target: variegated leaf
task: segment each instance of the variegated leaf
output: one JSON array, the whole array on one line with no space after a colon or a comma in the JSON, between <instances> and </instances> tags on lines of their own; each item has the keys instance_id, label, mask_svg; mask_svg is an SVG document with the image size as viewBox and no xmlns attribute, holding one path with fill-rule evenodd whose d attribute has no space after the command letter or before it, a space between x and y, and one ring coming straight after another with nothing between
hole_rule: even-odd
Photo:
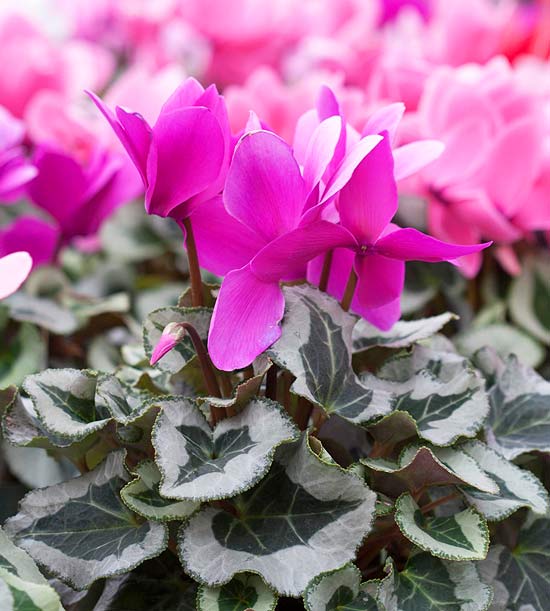
<instances>
[{"instance_id":1,"label":"variegated leaf","mask_svg":"<svg viewBox=\"0 0 550 611\"><path fill-rule=\"evenodd\" d=\"M64 611L58 596L45 578L39 571L34 562L26 552L16 547L0 528L0 608L4 611Z\"/></svg>"},{"instance_id":2,"label":"variegated leaf","mask_svg":"<svg viewBox=\"0 0 550 611\"><path fill-rule=\"evenodd\" d=\"M320 573L334 569L351 560L364 537L370 530L374 512L376 495L355 475L321 461L310 449L305 435L302 440L279 448L273 466L265 478L253 489L228 501L225 508L206 507L195 514L181 530L179 540L180 557L187 572L202 582L215 586L229 582L235 574L247 571L257 573L281 595L299 596L310 580Z\"/></svg>"},{"instance_id":3,"label":"variegated leaf","mask_svg":"<svg viewBox=\"0 0 550 611\"><path fill-rule=\"evenodd\" d=\"M511 460L524 453L533 451L550 452L550 383L533 370L523 365L514 357L509 357L503 369L496 374L496 383L491 389L489 394L491 407L487 424L486 435L488 444L508 459Z\"/></svg>"},{"instance_id":4,"label":"variegated leaf","mask_svg":"<svg viewBox=\"0 0 550 611\"><path fill-rule=\"evenodd\" d=\"M550 298L550 257L545 253L536 257L526 257L522 264L522 273L515 278L512 284L509 297L510 314L516 324L547 345L550 345L550 315L548 305Z\"/></svg>"},{"instance_id":5,"label":"variegated leaf","mask_svg":"<svg viewBox=\"0 0 550 611\"><path fill-rule=\"evenodd\" d=\"M33 323L53 333L60 335L67 335L75 332L78 328L80 323L76 315L68 308L61 306L51 299L36 297L20 291L10 297L4 302L10 309L10 317L15 320Z\"/></svg>"},{"instance_id":6,"label":"variegated leaf","mask_svg":"<svg viewBox=\"0 0 550 611\"><path fill-rule=\"evenodd\" d=\"M547 611L550 591L550 540L548 536L550 529L550 521L549 517L533 518L527 521L521 529L514 550L499 544L492 546L486 559L479 565L482 578L493 587L495 596L494 604L491 608L492 611Z\"/></svg>"},{"instance_id":7,"label":"variegated leaf","mask_svg":"<svg viewBox=\"0 0 550 611\"><path fill-rule=\"evenodd\" d=\"M339 303L327 295L309 286L295 286L284 288L286 308L282 326L282 336L268 351L268 356L281 367L291 372L296 378L291 388L292 392L304 397L322 408L329 414L336 414L355 423L367 422L390 411L389 396L385 391L374 391L358 379L351 366L351 335L357 319L341 309Z\"/></svg>"},{"instance_id":8,"label":"variegated leaf","mask_svg":"<svg viewBox=\"0 0 550 611\"><path fill-rule=\"evenodd\" d=\"M387 565L390 575L382 580L378 589L378 598L385 610L401 611L487 611L492 599L492 589L482 582L473 562L453 562L438 559L427 553L419 553L410 557L404 570L400 572L396 572L391 561Z\"/></svg>"},{"instance_id":9,"label":"variegated leaf","mask_svg":"<svg viewBox=\"0 0 550 611\"><path fill-rule=\"evenodd\" d=\"M246 574L238 574L228 583L219 587L211 588L203 585L199 589L197 600L197 611L247 611L251 608L255 611L274 611L277 601L277 596L264 582L258 575Z\"/></svg>"},{"instance_id":10,"label":"variegated leaf","mask_svg":"<svg viewBox=\"0 0 550 611\"><path fill-rule=\"evenodd\" d=\"M111 413L105 407L96 405L95 396L97 381L97 374L93 371L69 369L48 369L38 374L27 377L23 385L24 389L32 400L38 417L48 431L75 440L79 440L105 427L111 418Z\"/></svg>"},{"instance_id":11,"label":"variegated leaf","mask_svg":"<svg viewBox=\"0 0 550 611\"><path fill-rule=\"evenodd\" d=\"M222 420L212 429L195 402L189 399L175 397L164 399L156 404L163 407L152 432L152 439L156 452L156 461L162 474L160 489L162 496L173 499L203 501L230 497L251 487L263 477L271 465L276 447L281 443L297 438L298 430L279 405L265 398L254 399L236 416Z\"/></svg>"},{"instance_id":12,"label":"variegated leaf","mask_svg":"<svg viewBox=\"0 0 550 611\"><path fill-rule=\"evenodd\" d=\"M150 407L149 403L153 396L150 392L134 387L126 383L121 381L113 375L100 374L97 379L97 384L95 394L95 399L96 409L103 413L108 412L119 424L127 425L133 422L142 416Z\"/></svg>"},{"instance_id":13,"label":"variegated leaf","mask_svg":"<svg viewBox=\"0 0 550 611\"><path fill-rule=\"evenodd\" d=\"M370 374L363 374L362 379L364 384L391 394L393 412L369 428L374 437L382 443L393 444L416 435L437 446L449 446L462 436L474 437L481 427L489 411L489 405L482 377L468 365L468 361L454 353L437 351L417 345L410 355L393 359L383 366L377 377Z\"/></svg>"},{"instance_id":14,"label":"variegated leaf","mask_svg":"<svg viewBox=\"0 0 550 611\"><path fill-rule=\"evenodd\" d=\"M376 582L361 583L361 573L355 565L349 563L341 568L319 575L308 584L303 596L305 609L309 611L383 611L376 600L373 594L376 589Z\"/></svg>"},{"instance_id":15,"label":"variegated leaf","mask_svg":"<svg viewBox=\"0 0 550 611\"><path fill-rule=\"evenodd\" d=\"M141 462L135 469L137 478L127 484L121 491L121 498L131 510L149 520L157 521L184 520L199 508L199 503L191 501L176 501L164 498L159 494L159 484L162 476L153 460Z\"/></svg>"},{"instance_id":16,"label":"variegated leaf","mask_svg":"<svg viewBox=\"0 0 550 611\"><path fill-rule=\"evenodd\" d=\"M473 506L488 520L501 520L507 517L520 508L527 507L537 514L546 514L550 509L550 503L548 494L539 480L530 472L521 468L510 462L484 444L478 441L471 441L461 446L460 450L469 455L499 486L498 494L492 494L468 487L462 490L468 502Z\"/></svg>"},{"instance_id":17,"label":"variegated leaf","mask_svg":"<svg viewBox=\"0 0 550 611\"><path fill-rule=\"evenodd\" d=\"M43 336L36 327L28 323L23 323L20 327L15 336L9 339L4 335L3 342L3 349L0 355L0 389L13 384L17 385L21 384L26 376L45 369L47 359L47 347Z\"/></svg>"},{"instance_id":18,"label":"variegated leaf","mask_svg":"<svg viewBox=\"0 0 550 611\"><path fill-rule=\"evenodd\" d=\"M51 487L30 492L22 500L19 513L6 522L6 532L18 545L28 552L35 561L76 589L85 589L98 579L128 572L147 559L157 556L165 549L167 538L166 527L161 524L146 522L136 516L125 506L120 497L120 490L129 480L124 465L124 452L120 451L109 455L99 467L83 476Z\"/></svg>"},{"instance_id":19,"label":"variegated leaf","mask_svg":"<svg viewBox=\"0 0 550 611\"><path fill-rule=\"evenodd\" d=\"M459 450L451 448L441 448L412 445L404 449L397 462L382 458L368 459L361 459L362 463L377 473L373 474L377 490L395 497L407 490L419 490L427 486L467 484L484 492L498 493L498 486L477 464L469 455Z\"/></svg>"},{"instance_id":20,"label":"variegated leaf","mask_svg":"<svg viewBox=\"0 0 550 611\"><path fill-rule=\"evenodd\" d=\"M389 331L382 331L361 318L354 327L352 336L354 352L359 352L375 346L380 346L388 348L401 348L410 346L439 332L450 321L457 318L454 314L448 312L434 317L408 321L403 320L396 322Z\"/></svg>"},{"instance_id":21,"label":"variegated leaf","mask_svg":"<svg viewBox=\"0 0 550 611\"><path fill-rule=\"evenodd\" d=\"M450 560L479 560L486 557L489 545L489 532L484 518L473 509L467 509L454 515L446 517L431 517L424 515L419 507L410 494L404 493L396 502L395 520L403 535L413 542L421 549L439 558Z\"/></svg>"},{"instance_id":22,"label":"variegated leaf","mask_svg":"<svg viewBox=\"0 0 550 611\"><path fill-rule=\"evenodd\" d=\"M149 314L144 324L143 331L143 339L145 352L148 358L151 358L153 350L159 341L165 327L170 323L179 323L186 322L191 324L196 330L200 338L206 341L208 334L212 312L211 308L192 308L166 307L155 310ZM194 357L196 353L190 338L186 336L170 351L160 359L156 366L162 370L171 373L177 373Z\"/></svg>"}]
</instances>

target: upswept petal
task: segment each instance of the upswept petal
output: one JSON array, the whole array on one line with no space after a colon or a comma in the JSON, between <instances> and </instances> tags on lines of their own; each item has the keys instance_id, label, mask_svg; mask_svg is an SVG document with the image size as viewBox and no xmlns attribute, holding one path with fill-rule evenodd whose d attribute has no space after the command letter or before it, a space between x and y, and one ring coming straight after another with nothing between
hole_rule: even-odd
<instances>
[{"instance_id":1,"label":"upswept petal","mask_svg":"<svg viewBox=\"0 0 550 611\"><path fill-rule=\"evenodd\" d=\"M166 217L174 212L176 208L208 187L218 178L225 153L225 143L219 123L211 112L203 107L188 107L160 116L155 126L147 165L148 187L146 194L146 211ZM181 211L182 217L186 211Z\"/></svg>"},{"instance_id":2,"label":"upswept petal","mask_svg":"<svg viewBox=\"0 0 550 611\"><path fill-rule=\"evenodd\" d=\"M398 205L397 187L394 176L394 165L391 146L387 134L381 143L377 145L371 153L367 155L357 167L348 183L341 189L338 204L341 223L350 230L361 244L373 244L396 213Z\"/></svg>"},{"instance_id":3,"label":"upswept petal","mask_svg":"<svg viewBox=\"0 0 550 611\"><path fill-rule=\"evenodd\" d=\"M385 131L389 133L390 142L394 141L397 128L405 112L405 105L402 103L394 103L381 108L372 114L367 121L362 132L362 136L376 134L380 134Z\"/></svg>"},{"instance_id":4,"label":"upswept petal","mask_svg":"<svg viewBox=\"0 0 550 611\"><path fill-rule=\"evenodd\" d=\"M282 333L279 325L284 313L284 297L278 282L264 282L258 279L248 265L240 269L231 271L224 279L214 310L208 340L209 353L213 363L218 369L229 371L247 366L278 339Z\"/></svg>"},{"instance_id":5,"label":"upswept petal","mask_svg":"<svg viewBox=\"0 0 550 611\"><path fill-rule=\"evenodd\" d=\"M26 252L19 251L10 254L4 257L0 258L0 299L3 299L16 292L26 279L30 272L33 262L31 256Z\"/></svg>"},{"instance_id":6,"label":"upswept petal","mask_svg":"<svg viewBox=\"0 0 550 611\"><path fill-rule=\"evenodd\" d=\"M393 150L394 164L394 174L396 181L404 179L416 173L439 158L445 149L445 145L441 142L437 140L420 140L404 145Z\"/></svg>"},{"instance_id":7,"label":"upswept petal","mask_svg":"<svg viewBox=\"0 0 550 611\"><path fill-rule=\"evenodd\" d=\"M132 113L119 107L117 109L117 117L112 111L97 95L89 91L85 91L106 119L122 144L138 170L145 186L147 186L146 166L146 162L149 150L152 132L150 127L144 119L137 113Z\"/></svg>"},{"instance_id":8,"label":"upswept petal","mask_svg":"<svg viewBox=\"0 0 550 611\"><path fill-rule=\"evenodd\" d=\"M320 121L323 121L332 116L342 116L341 108L333 91L327 85L322 85L320 88L316 104L317 113Z\"/></svg>"},{"instance_id":9,"label":"upswept petal","mask_svg":"<svg viewBox=\"0 0 550 611\"><path fill-rule=\"evenodd\" d=\"M237 145L227 177L224 193L224 200L227 211L266 240L270 241L292 230L298 225L306 198L305 184L291 149L281 138L269 131L258 131L245 134Z\"/></svg>"},{"instance_id":10,"label":"upswept petal","mask_svg":"<svg viewBox=\"0 0 550 611\"><path fill-rule=\"evenodd\" d=\"M20 216L14 222L7 226L0 229L0 256L23 250L29 253L33 261L33 266L50 263L54 259L60 235L58 229L44 220L29 216Z\"/></svg>"},{"instance_id":11,"label":"upswept petal","mask_svg":"<svg viewBox=\"0 0 550 611\"><path fill-rule=\"evenodd\" d=\"M347 246L352 247L357 245L353 236L344 227L325 221L321 220L306 226L298 228L274 240L261 250L251 262L250 267L257 277L267 282L305 278L307 263L319 255L335 248Z\"/></svg>"},{"instance_id":12,"label":"upswept petal","mask_svg":"<svg viewBox=\"0 0 550 611\"><path fill-rule=\"evenodd\" d=\"M303 172L304 180L309 194L320 182L327 169L335 157L340 140L342 132L345 128L343 121L340 116L333 116L320 123L314 132L309 142L306 153Z\"/></svg>"},{"instance_id":13,"label":"upswept petal","mask_svg":"<svg viewBox=\"0 0 550 611\"><path fill-rule=\"evenodd\" d=\"M330 270L326 292L338 300L342 299L355 258L355 252L347 248L335 248L332 254ZM307 278L309 282L317 286L319 284L326 256L322 255L312 260L308 265L307 274Z\"/></svg>"},{"instance_id":14,"label":"upswept petal","mask_svg":"<svg viewBox=\"0 0 550 611\"><path fill-rule=\"evenodd\" d=\"M21 191L25 185L35 178L38 172L34 166L27 162L24 157L10 159L7 163L0 165L0 198L7 200L11 200L15 196L21 195Z\"/></svg>"},{"instance_id":15,"label":"upswept petal","mask_svg":"<svg viewBox=\"0 0 550 611\"><path fill-rule=\"evenodd\" d=\"M223 205L222 196L218 196L204 203L194 210L190 218L201 267L217 275L224 276L229 272L244 266L266 245L266 241L254 231L229 214Z\"/></svg>"},{"instance_id":16,"label":"upswept petal","mask_svg":"<svg viewBox=\"0 0 550 611\"><path fill-rule=\"evenodd\" d=\"M322 195L321 202L322 204L336 195L349 181L357 168L363 161L382 141L384 137L377 135L363 137L356 145L355 144L343 159L328 183Z\"/></svg>"},{"instance_id":17,"label":"upswept petal","mask_svg":"<svg viewBox=\"0 0 550 611\"><path fill-rule=\"evenodd\" d=\"M488 242L480 244L466 245L449 244L427 235L413 228L406 228L397 230L378 240L375 247L378 254L388 257L405 261L415 260L429 262L452 261L463 256L478 252L490 246L493 242Z\"/></svg>"},{"instance_id":18,"label":"upswept petal","mask_svg":"<svg viewBox=\"0 0 550 611\"><path fill-rule=\"evenodd\" d=\"M205 91L202 85L193 77L189 77L175 90L162 106L159 116L164 113L168 113L180 109L190 106L199 105L195 102Z\"/></svg>"}]
</instances>

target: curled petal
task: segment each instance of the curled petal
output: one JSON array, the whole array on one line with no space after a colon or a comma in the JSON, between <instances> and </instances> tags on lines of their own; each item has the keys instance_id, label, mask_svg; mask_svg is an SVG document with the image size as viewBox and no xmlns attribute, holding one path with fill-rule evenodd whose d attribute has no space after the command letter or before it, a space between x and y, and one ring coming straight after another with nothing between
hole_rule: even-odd
<instances>
[{"instance_id":1,"label":"curled petal","mask_svg":"<svg viewBox=\"0 0 550 611\"><path fill-rule=\"evenodd\" d=\"M440 157L445 149L445 145L441 142L436 140L422 140L413 142L394 149L393 154L395 167L394 168L395 179L398 181L408 177L416 173Z\"/></svg>"},{"instance_id":2,"label":"curled petal","mask_svg":"<svg viewBox=\"0 0 550 611\"><path fill-rule=\"evenodd\" d=\"M262 282L248 266L232 271L225 277L215 306L208 338L208 348L212 361L217 368L226 371L242 368L248 365L280 337L281 331L279 325L284 313L284 297L278 282Z\"/></svg>"}]
</instances>

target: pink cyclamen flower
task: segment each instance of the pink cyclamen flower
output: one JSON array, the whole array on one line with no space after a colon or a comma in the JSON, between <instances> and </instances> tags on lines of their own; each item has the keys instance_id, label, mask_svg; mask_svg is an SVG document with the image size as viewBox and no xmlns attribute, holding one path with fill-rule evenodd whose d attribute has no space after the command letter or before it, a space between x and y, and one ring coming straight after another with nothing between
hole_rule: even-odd
<instances>
[{"instance_id":1,"label":"pink cyclamen flower","mask_svg":"<svg viewBox=\"0 0 550 611\"><path fill-rule=\"evenodd\" d=\"M151 127L141 115L117 106L114 114L96 95L90 95L117 135L140 174L146 190L145 204L147 213L173 217L181 220L189 216L196 206L208 200L220 192L223 186L231 152L231 138L224 100L213 85L205 90L196 80L189 78L173 93L163 106L155 124Z\"/></svg>"},{"instance_id":2,"label":"pink cyclamen flower","mask_svg":"<svg viewBox=\"0 0 550 611\"><path fill-rule=\"evenodd\" d=\"M97 145L89 160L84 161L56 147L44 144L36 148L33 160L39 174L28 186L28 194L35 205L48 213L56 222L61 235L61 241L66 243L76 237L94 236L104 221L120 206L128 202L140 193L140 181L133 167L123 154L114 153Z\"/></svg>"},{"instance_id":3,"label":"pink cyclamen flower","mask_svg":"<svg viewBox=\"0 0 550 611\"><path fill-rule=\"evenodd\" d=\"M284 298L279 282L305 278L307 262L327 250L353 243L353 238L344 228L320 218L316 209L325 205L313 206L310 196L315 191L334 155L342 128L340 117L331 117L320 125L312 141L302 174L290 147L272 132L258 131L246 134L237 145L228 175L223 198L210 202L208 215L201 214L200 207L192 219L201 265L213 272L225 276L213 314L208 343L211 359L218 368L228 370L244 367L277 340L281 332L279 325L284 309ZM381 140L377 135L363 139L341 165L323 190L322 197L328 201L350 177L353 169Z\"/></svg>"},{"instance_id":4,"label":"pink cyclamen flower","mask_svg":"<svg viewBox=\"0 0 550 611\"><path fill-rule=\"evenodd\" d=\"M159 340L153 350L150 362L151 366L155 364L164 356L169 352L186 336L187 332L184 327L177 323L169 323L164 329Z\"/></svg>"},{"instance_id":5,"label":"pink cyclamen flower","mask_svg":"<svg viewBox=\"0 0 550 611\"><path fill-rule=\"evenodd\" d=\"M24 190L25 185L36 176L37 170L25 157L21 144L24 138L25 130L23 123L11 116L9 112L0 106L0 202L10 202L20 197Z\"/></svg>"},{"instance_id":6,"label":"pink cyclamen flower","mask_svg":"<svg viewBox=\"0 0 550 611\"><path fill-rule=\"evenodd\" d=\"M28 276L32 267L32 258L27 252L19 251L0 258L0 299L4 299L18 290Z\"/></svg>"}]
</instances>

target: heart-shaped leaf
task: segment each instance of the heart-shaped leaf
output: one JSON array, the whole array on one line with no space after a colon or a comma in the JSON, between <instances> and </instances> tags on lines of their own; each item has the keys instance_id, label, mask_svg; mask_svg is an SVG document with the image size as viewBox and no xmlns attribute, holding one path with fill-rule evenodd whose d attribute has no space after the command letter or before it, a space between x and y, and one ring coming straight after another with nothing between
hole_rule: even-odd
<instances>
[{"instance_id":1,"label":"heart-shaped leaf","mask_svg":"<svg viewBox=\"0 0 550 611\"><path fill-rule=\"evenodd\" d=\"M229 582L235 574L248 571L257 573L281 595L299 596L310 580L320 573L337 568L352 559L358 546L371 528L376 496L359 477L320 460L310 449L305 436L302 440L279 448L273 465L266 477L254 488L228 501L224 508L208 507L201 509L182 528L179 539L180 558L187 572L202 582L215 586Z\"/></svg>"},{"instance_id":2,"label":"heart-shaped leaf","mask_svg":"<svg viewBox=\"0 0 550 611\"><path fill-rule=\"evenodd\" d=\"M431 517L425 516L410 494L404 493L396 502L395 520L403 535L413 542L421 549L439 558L451 560L479 560L486 557L489 544L489 534L486 522L481 515L472 509L467 509L452 516L444 517Z\"/></svg>"},{"instance_id":3,"label":"heart-shaped leaf","mask_svg":"<svg viewBox=\"0 0 550 611\"><path fill-rule=\"evenodd\" d=\"M197 611L247 611L252 608L256 611L274 611L277 601L277 596L263 581L258 575L246 574L241 574L235 576L230 582L220 587L212 588L205 586L200 586L197 598Z\"/></svg>"},{"instance_id":4,"label":"heart-shaped leaf","mask_svg":"<svg viewBox=\"0 0 550 611\"><path fill-rule=\"evenodd\" d=\"M222 420L212 429L196 403L189 399L175 397L158 402L162 409L152 433L152 439L156 452L156 460L162 475L160 490L162 496L174 499L202 501L230 497L251 487L263 477L271 465L276 447L282 443L296 438L299 432L278 404L263 398L254 399L236 416Z\"/></svg>"},{"instance_id":5,"label":"heart-shaped leaf","mask_svg":"<svg viewBox=\"0 0 550 611\"><path fill-rule=\"evenodd\" d=\"M304 397L322 408L329 414L336 414L353 422L360 423L369 421L390 411L389 397L385 391L376 392L360 381L351 367L351 336L357 319L341 309L339 303L327 295L309 286L285 287L285 315L282 325L282 336L268 351L268 356L281 367L291 372L296 378L291 388L292 392Z\"/></svg>"},{"instance_id":6,"label":"heart-shaped leaf","mask_svg":"<svg viewBox=\"0 0 550 611\"><path fill-rule=\"evenodd\" d=\"M386 610L399 611L441 611L445 610L462 611L485 611L489 608L492 598L491 588L481 581L474 562L451 562L438 559L427 553L420 553L410 557L403 571L396 572L391 561L386 565L390 573L388 577L382 580L378 589L378 598Z\"/></svg>"},{"instance_id":7,"label":"heart-shaped leaf","mask_svg":"<svg viewBox=\"0 0 550 611\"><path fill-rule=\"evenodd\" d=\"M165 525L140 520L125 506L120 497L120 490L129 480L124 465L124 451L118 451L109 455L96 469L78 478L47 488L30 491L21 502L19 513L6 522L6 532L21 547L28 552L35 561L76 589L85 589L98 579L130 571L145 560L159 555L166 548L167 534Z\"/></svg>"}]
</instances>

